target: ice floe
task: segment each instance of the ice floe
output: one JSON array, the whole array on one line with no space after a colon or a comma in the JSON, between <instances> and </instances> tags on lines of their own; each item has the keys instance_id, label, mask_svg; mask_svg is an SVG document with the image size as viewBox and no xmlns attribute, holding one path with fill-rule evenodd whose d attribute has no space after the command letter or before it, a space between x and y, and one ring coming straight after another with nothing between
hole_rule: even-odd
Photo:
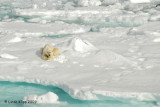
<instances>
[{"instance_id":1,"label":"ice floe","mask_svg":"<svg viewBox=\"0 0 160 107\"><path fill-rule=\"evenodd\" d=\"M48 103L57 104L61 103L58 101L59 98L56 94L52 92L49 92L43 95L37 96L39 95L29 95L24 97L23 100L24 101L36 101L36 103L43 103L47 104Z\"/></svg>"},{"instance_id":2,"label":"ice floe","mask_svg":"<svg viewBox=\"0 0 160 107\"><path fill-rule=\"evenodd\" d=\"M159 92L160 94L159 77L159 61L160 57L159 42L160 29L159 16L159 7L156 7L158 0L151 0L152 3L146 3L142 0L140 4L135 0L136 3L132 3L127 0L92 0L83 0L75 1L70 0L65 2L54 0L45 1L41 0L35 1L13 1L17 3L13 3L9 0L12 8L9 8L10 11L0 9L1 13L0 21L0 79L6 81L37 83L37 84L52 85L56 86L62 89L74 98L85 100L98 100L98 93L105 96L120 97L133 97L142 100L151 100L159 101ZM51 61L46 61L42 60L39 51L41 47L49 43L60 49L60 55ZM37 99L42 103L46 103L46 99L51 102L57 102L57 99L56 95L50 93L42 96L34 95L30 97L24 97L27 99ZM64 36L60 38L52 38L52 35L67 35L70 34L70 36ZM56 100L50 100L54 96ZM44 100L39 99L44 97Z\"/></svg>"},{"instance_id":3,"label":"ice floe","mask_svg":"<svg viewBox=\"0 0 160 107\"><path fill-rule=\"evenodd\" d=\"M9 33L9 32L13 34L12 35L20 36L24 37L26 36L30 36L35 37L40 36L62 34L77 34L86 32L90 30L90 27L85 26L81 25L78 25L74 24L70 25L66 23L62 22L56 22L52 24L42 24L44 25L40 24L31 23L17 22L1 22L0 24L2 27L0 29L1 32L5 31Z\"/></svg>"}]
</instances>

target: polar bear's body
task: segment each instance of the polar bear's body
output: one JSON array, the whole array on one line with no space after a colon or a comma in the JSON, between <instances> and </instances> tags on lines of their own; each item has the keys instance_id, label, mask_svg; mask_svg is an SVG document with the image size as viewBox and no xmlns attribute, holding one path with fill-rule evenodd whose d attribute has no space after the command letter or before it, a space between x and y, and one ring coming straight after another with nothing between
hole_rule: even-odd
<instances>
[{"instance_id":1,"label":"polar bear's body","mask_svg":"<svg viewBox=\"0 0 160 107\"><path fill-rule=\"evenodd\" d=\"M52 60L54 57L59 55L59 53L58 48L52 48L54 47L50 44L48 44L43 47L45 48L41 48L42 59L47 60Z\"/></svg>"}]
</instances>

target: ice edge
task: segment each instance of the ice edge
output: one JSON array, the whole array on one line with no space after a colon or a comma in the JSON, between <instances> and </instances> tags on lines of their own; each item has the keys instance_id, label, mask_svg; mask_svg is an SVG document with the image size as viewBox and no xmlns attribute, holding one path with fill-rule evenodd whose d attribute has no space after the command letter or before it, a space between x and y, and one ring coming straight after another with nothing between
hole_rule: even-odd
<instances>
[{"instance_id":1,"label":"ice edge","mask_svg":"<svg viewBox=\"0 0 160 107\"><path fill-rule=\"evenodd\" d=\"M19 82L24 82L38 84L44 85L48 85L55 86L63 90L67 93L73 98L81 100L101 100L96 96L99 95L100 95L108 97L112 97L119 98L117 97L124 98L133 98L137 99L141 101L156 101L159 105L160 101L160 94L156 93L140 92L118 92L112 91L96 90L88 90L86 91L82 90L74 89L68 86L67 84L63 83L59 83L55 81L51 82L47 81L43 81L36 79L30 79L18 78L4 77L0 76L0 80L2 81Z\"/></svg>"}]
</instances>

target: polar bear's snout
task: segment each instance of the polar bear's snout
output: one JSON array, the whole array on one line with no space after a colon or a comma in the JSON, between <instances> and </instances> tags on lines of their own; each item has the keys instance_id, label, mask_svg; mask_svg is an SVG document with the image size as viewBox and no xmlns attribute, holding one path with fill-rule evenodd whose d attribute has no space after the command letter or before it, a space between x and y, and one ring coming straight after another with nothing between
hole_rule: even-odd
<instances>
[{"instance_id":1,"label":"polar bear's snout","mask_svg":"<svg viewBox=\"0 0 160 107\"><path fill-rule=\"evenodd\" d=\"M48 54L45 54L46 57L50 57L52 55Z\"/></svg>"},{"instance_id":2,"label":"polar bear's snout","mask_svg":"<svg viewBox=\"0 0 160 107\"><path fill-rule=\"evenodd\" d=\"M51 56L51 52L50 52L46 54L48 55L46 56L50 57Z\"/></svg>"}]
</instances>

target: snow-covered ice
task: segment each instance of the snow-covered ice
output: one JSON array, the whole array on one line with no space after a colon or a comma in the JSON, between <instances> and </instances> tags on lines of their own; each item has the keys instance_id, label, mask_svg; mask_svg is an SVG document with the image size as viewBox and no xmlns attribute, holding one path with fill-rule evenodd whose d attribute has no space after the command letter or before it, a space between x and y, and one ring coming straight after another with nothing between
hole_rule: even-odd
<instances>
[{"instance_id":1,"label":"snow-covered ice","mask_svg":"<svg viewBox=\"0 0 160 107\"><path fill-rule=\"evenodd\" d=\"M71 51L73 54L73 52L84 53L92 51L94 51L99 50L91 44L91 43L86 40L83 40L77 37L73 37L75 38L72 38L67 41L61 43L56 46L61 46L62 47L64 51Z\"/></svg>"},{"instance_id":2,"label":"snow-covered ice","mask_svg":"<svg viewBox=\"0 0 160 107\"><path fill-rule=\"evenodd\" d=\"M101 5L101 1L99 0L75 0L78 4L80 6L97 6Z\"/></svg>"},{"instance_id":3,"label":"snow-covered ice","mask_svg":"<svg viewBox=\"0 0 160 107\"><path fill-rule=\"evenodd\" d=\"M41 0L39 2L35 0L23 2L18 2L15 0L14 3L10 3L12 11L4 10L2 13L0 9L1 20L0 25L0 79L3 81L24 82L41 84L46 85L53 85L62 89L75 99L88 100L99 99L98 95L117 97L133 98L133 97L143 101L155 101L160 104L160 84L159 86L160 78L160 29L160 18L158 14L160 13L160 8L155 6L158 4L157 0L151 0L150 3L145 3L149 0L142 0L139 5L140 0L125 0L92 0L79 0L58 2L54 0L47 1L45 2ZM60 54L51 61L45 61L41 59L40 48L44 47L45 44L52 44L54 47L59 48ZM27 96L23 99L37 99L41 103L52 103L59 102L57 96L53 93L49 93L41 96L35 95ZM40 100L40 98L44 98L44 100Z\"/></svg>"},{"instance_id":4,"label":"snow-covered ice","mask_svg":"<svg viewBox=\"0 0 160 107\"><path fill-rule=\"evenodd\" d=\"M29 95L24 97L23 100L24 101L36 101L36 103L52 103L57 104L61 103L57 100L59 99L57 95L56 94L52 92L49 92L45 94L40 96L36 95Z\"/></svg>"},{"instance_id":5,"label":"snow-covered ice","mask_svg":"<svg viewBox=\"0 0 160 107\"><path fill-rule=\"evenodd\" d=\"M149 3L151 1L149 0L130 0L132 4L133 3Z\"/></svg>"},{"instance_id":6,"label":"snow-covered ice","mask_svg":"<svg viewBox=\"0 0 160 107\"><path fill-rule=\"evenodd\" d=\"M23 40L19 37L16 37L8 41L9 43L20 42Z\"/></svg>"},{"instance_id":7,"label":"snow-covered ice","mask_svg":"<svg viewBox=\"0 0 160 107\"><path fill-rule=\"evenodd\" d=\"M157 38L152 41L156 42L160 42L160 38Z\"/></svg>"},{"instance_id":8,"label":"snow-covered ice","mask_svg":"<svg viewBox=\"0 0 160 107\"><path fill-rule=\"evenodd\" d=\"M0 26L3 26L0 29L1 32L5 32L4 31L12 33L12 35L17 36L23 37L28 36L33 36L31 37L40 36L54 35L61 34L75 34L82 33L86 32L90 30L90 27L85 26L81 25L71 24L72 25L62 22L56 22L52 24L41 24L31 23L27 23L19 21L20 22L2 22L1 21Z\"/></svg>"},{"instance_id":9,"label":"snow-covered ice","mask_svg":"<svg viewBox=\"0 0 160 107\"><path fill-rule=\"evenodd\" d=\"M18 58L14 56L6 53L2 53L4 54L0 54L0 58L12 59L16 59Z\"/></svg>"},{"instance_id":10,"label":"snow-covered ice","mask_svg":"<svg viewBox=\"0 0 160 107\"><path fill-rule=\"evenodd\" d=\"M97 99L94 93L99 94L99 92L107 91L113 96L138 96L144 93L148 93L154 97L159 94L159 80L158 76L159 72L159 63L157 63L159 56L159 52L157 42L150 42L158 36L150 36L151 32L155 32L157 28L155 25L155 30L152 26L152 30L148 33L146 31L146 36L148 37L130 34L131 30L123 30L125 36L115 36L114 33L106 33L89 32L84 34L80 34L69 37L61 38L54 39L46 38L42 40L42 38L26 38L24 42L16 42L11 44L13 45L8 45L8 40L2 42L3 44L1 48L5 47L5 49L0 51L19 57L11 63L7 60L3 59L0 63L1 74L0 78L3 80L16 81L24 81L26 82L53 85L61 88L70 94L72 97L80 99ZM64 58L59 58L60 62L56 58L52 61L42 61L39 50L47 43L54 43L54 45L60 49L61 54ZM139 61L140 58L144 58L148 60ZM152 54L158 59L152 59ZM133 52L127 51L129 49L135 50ZM140 26L141 31L145 31L146 28L142 29ZM82 88L88 86L90 87L86 89ZM10 67L6 66L9 63ZM118 94L112 94L112 92L116 93ZM65 61L62 64L61 61ZM107 68L113 68L111 69L105 69ZM147 45L142 45L145 43ZM156 45L156 47L152 47ZM124 69L120 69L123 67ZM154 71L155 73L151 72ZM116 75L119 74L119 76Z\"/></svg>"}]
</instances>

